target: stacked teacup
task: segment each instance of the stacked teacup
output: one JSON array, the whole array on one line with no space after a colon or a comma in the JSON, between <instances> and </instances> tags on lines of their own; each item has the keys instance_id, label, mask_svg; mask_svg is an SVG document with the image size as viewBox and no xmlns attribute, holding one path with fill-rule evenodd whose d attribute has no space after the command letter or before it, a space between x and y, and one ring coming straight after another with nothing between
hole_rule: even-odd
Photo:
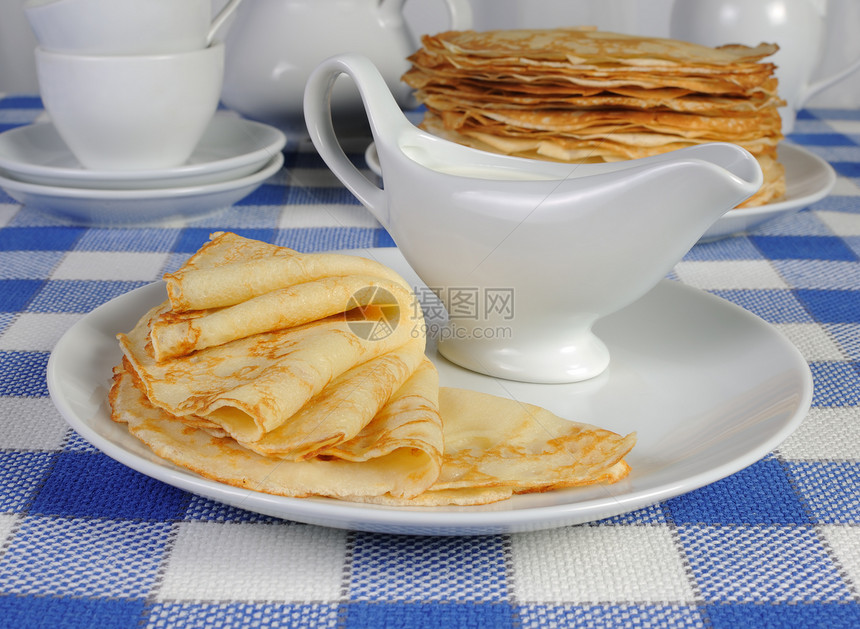
<instances>
[{"instance_id":1,"label":"stacked teacup","mask_svg":"<svg viewBox=\"0 0 860 629\"><path fill-rule=\"evenodd\" d=\"M84 168L113 171L173 168L186 162L203 135L218 106L223 79L224 44L212 40L215 33L240 0L230 0L213 20L211 0L28 0L23 7L37 38L36 60L37 74L42 102L61 138Z\"/></svg>"}]
</instances>

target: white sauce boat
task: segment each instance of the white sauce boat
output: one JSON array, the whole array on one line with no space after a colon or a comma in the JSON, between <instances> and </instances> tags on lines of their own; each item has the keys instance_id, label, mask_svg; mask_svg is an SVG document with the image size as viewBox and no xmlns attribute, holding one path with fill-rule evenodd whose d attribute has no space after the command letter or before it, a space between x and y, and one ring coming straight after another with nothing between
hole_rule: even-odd
<instances>
[{"instance_id":1,"label":"white sauce boat","mask_svg":"<svg viewBox=\"0 0 860 629\"><path fill-rule=\"evenodd\" d=\"M448 359L469 369L501 378L532 382L574 382L594 377L604 371L611 361L606 346L591 332L595 321L632 303L657 284L721 215L755 193L762 184L762 172L754 156L734 144L709 143L648 158L605 164L568 164L509 157L464 147L417 129L403 114L379 72L367 57L346 53L324 61L308 78L303 105L310 138L330 169L390 233L403 255L425 284L438 293L449 313L449 327L439 339L439 351ZM332 84L344 73L357 84L369 119L384 179L384 190L366 178L345 155L332 126L329 103ZM468 294L477 298L475 311L461 317L463 304L455 301Z\"/></svg>"}]
</instances>

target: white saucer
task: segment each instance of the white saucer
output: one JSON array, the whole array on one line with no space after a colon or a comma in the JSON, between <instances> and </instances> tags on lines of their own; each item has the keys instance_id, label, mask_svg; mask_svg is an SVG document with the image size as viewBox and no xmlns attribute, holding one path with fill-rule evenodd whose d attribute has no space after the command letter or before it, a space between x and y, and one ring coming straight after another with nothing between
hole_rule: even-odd
<instances>
[{"instance_id":1,"label":"white saucer","mask_svg":"<svg viewBox=\"0 0 860 629\"><path fill-rule=\"evenodd\" d=\"M367 147L364 154L365 160L369 169L379 177L382 177L382 172L381 165L379 161L378 153L376 149L375 142L371 142Z\"/></svg>"},{"instance_id":2,"label":"white saucer","mask_svg":"<svg viewBox=\"0 0 860 629\"><path fill-rule=\"evenodd\" d=\"M225 209L249 194L280 169L284 161L283 153L277 152L263 167L249 175L230 180L204 184L169 188L128 190L93 189L50 186L23 182L0 175L0 186L14 199L20 203L75 223L92 226L129 226L161 223L168 220L198 217Z\"/></svg>"},{"instance_id":3,"label":"white saucer","mask_svg":"<svg viewBox=\"0 0 860 629\"><path fill-rule=\"evenodd\" d=\"M782 142L779 147L779 160L785 166L786 192L782 200L757 207L734 209L726 213L711 226L701 238L700 243L723 238L748 230L774 218L802 209L823 198L829 194L836 181L836 175L832 167L823 159L799 146ZM365 158L369 169L381 178L382 174L375 143L370 143L365 152Z\"/></svg>"},{"instance_id":4,"label":"white saucer","mask_svg":"<svg viewBox=\"0 0 860 629\"><path fill-rule=\"evenodd\" d=\"M475 389L543 406L562 416L622 432L638 431L638 443L627 458L633 469L629 477L617 484L524 495L481 507L416 508L368 506L327 499L284 498L213 482L160 459L121 426L110 421L107 397L112 368L122 357L114 334L131 329L145 310L167 298L162 282L148 285L106 303L72 326L56 345L48 363L47 380L52 401L71 426L103 453L146 475L191 492L255 512L311 524L377 532L440 535L467 535L529 531L586 522L627 512L694 490L749 466L774 449L799 426L810 406L813 379L799 351L767 323L735 305L693 288L665 280L640 301L600 322L596 330L610 349L612 360L609 370L593 380L569 385L538 385L499 380L461 369L437 355L432 337L427 352L438 368L442 385ZM397 270L413 285L422 301L429 293L395 248L353 252L371 257ZM436 312L434 303L425 303L427 315ZM433 331L439 321L429 316L428 324Z\"/></svg>"},{"instance_id":5,"label":"white saucer","mask_svg":"<svg viewBox=\"0 0 860 629\"><path fill-rule=\"evenodd\" d=\"M176 168L136 171L101 171L85 169L66 146L52 123L39 123L13 129L0 134L0 175L24 182L50 186L98 189L155 189L206 184L238 179L257 172L285 146L286 138L282 132L268 125L242 119L231 113L220 113L214 117L195 150L185 165Z\"/></svg>"}]
</instances>

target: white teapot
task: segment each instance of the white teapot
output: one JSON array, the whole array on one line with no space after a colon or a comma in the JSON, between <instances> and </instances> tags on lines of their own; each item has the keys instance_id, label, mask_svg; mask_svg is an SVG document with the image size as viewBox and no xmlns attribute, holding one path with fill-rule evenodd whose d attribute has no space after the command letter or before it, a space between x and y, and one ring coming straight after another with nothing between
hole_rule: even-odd
<instances>
[{"instance_id":1,"label":"white teapot","mask_svg":"<svg viewBox=\"0 0 860 629\"><path fill-rule=\"evenodd\" d=\"M327 57L346 52L357 52L372 58L401 107L415 107L411 89L399 79L411 67L406 58L420 46L403 17L404 0L253 0L240 6L225 41L226 51L223 103L247 117L276 126L293 138L307 137L302 108L302 101L305 83L312 70ZM333 94L332 111L340 130L345 133L361 130L366 125L363 107L355 89L347 82L337 86ZM471 29L472 15L469 0L445 0L451 29Z\"/></svg>"},{"instance_id":2,"label":"white teapot","mask_svg":"<svg viewBox=\"0 0 860 629\"><path fill-rule=\"evenodd\" d=\"M797 112L813 95L841 80L860 68L860 58L835 74L813 82L812 77L821 60L826 36L827 0L675 0L670 17L670 37L709 46L737 43L754 46L762 42L775 43L781 48L774 56L765 59L777 65L776 75L779 81L779 95L788 103L780 109L783 133L789 133L793 128Z\"/></svg>"}]
</instances>

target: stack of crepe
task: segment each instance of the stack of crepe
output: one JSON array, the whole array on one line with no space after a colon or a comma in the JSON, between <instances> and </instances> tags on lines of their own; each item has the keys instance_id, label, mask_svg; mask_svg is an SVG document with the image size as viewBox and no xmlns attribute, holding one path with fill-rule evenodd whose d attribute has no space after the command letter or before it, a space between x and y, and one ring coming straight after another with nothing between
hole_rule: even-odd
<instances>
[{"instance_id":1,"label":"stack of crepe","mask_svg":"<svg viewBox=\"0 0 860 629\"><path fill-rule=\"evenodd\" d=\"M294 497L319 496L392 505L483 504L526 492L620 480L630 471L624 459L636 438L565 420L537 407L481 393L439 386L436 369L424 354L425 341L422 314L407 283L392 270L367 258L336 254L307 254L219 232L178 271L165 276L169 299L146 313L129 333L118 335L124 358L115 369L110 396L112 415L159 456L216 481L263 492Z\"/></svg>"},{"instance_id":2,"label":"stack of crepe","mask_svg":"<svg viewBox=\"0 0 860 629\"><path fill-rule=\"evenodd\" d=\"M639 37L584 28L536 30L452 31L422 37L422 47L409 57L413 67L402 77L428 109L422 126L430 132L475 148L523 157L582 163L614 161L644 157L696 144L717 141L732 142L749 150L761 163L765 180L761 190L742 205L759 205L778 199L785 191L784 169L778 161L777 145L782 137L778 107L785 103L778 96L773 64L760 61L778 50L775 44L761 44L754 48L735 44L712 48L670 39Z\"/></svg>"}]
</instances>

